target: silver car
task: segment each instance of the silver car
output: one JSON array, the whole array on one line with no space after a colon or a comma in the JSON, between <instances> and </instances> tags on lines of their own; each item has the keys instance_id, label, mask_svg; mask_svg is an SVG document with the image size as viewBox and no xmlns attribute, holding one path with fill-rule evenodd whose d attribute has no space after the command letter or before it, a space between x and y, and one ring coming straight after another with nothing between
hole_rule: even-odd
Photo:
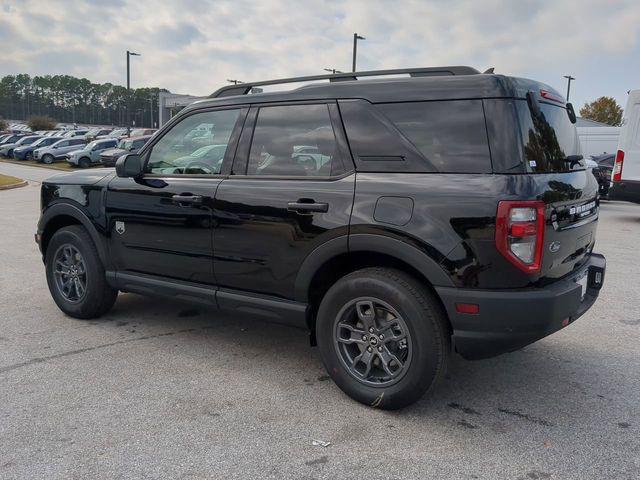
<instances>
[{"instance_id":1,"label":"silver car","mask_svg":"<svg viewBox=\"0 0 640 480\"><path fill-rule=\"evenodd\" d=\"M47 147L36 149L33 153L33 159L46 164L50 164L56 161L60 161L65 159L65 155L70 152L76 150L87 143L83 138L63 138Z\"/></svg>"},{"instance_id":2,"label":"silver car","mask_svg":"<svg viewBox=\"0 0 640 480\"><path fill-rule=\"evenodd\" d=\"M103 139L93 141L86 145L83 149L72 151L66 154L66 159L69 164L83 168L86 168L95 163L101 163L100 156L101 152L107 149L116 147L118 143L117 139Z\"/></svg>"}]
</instances>

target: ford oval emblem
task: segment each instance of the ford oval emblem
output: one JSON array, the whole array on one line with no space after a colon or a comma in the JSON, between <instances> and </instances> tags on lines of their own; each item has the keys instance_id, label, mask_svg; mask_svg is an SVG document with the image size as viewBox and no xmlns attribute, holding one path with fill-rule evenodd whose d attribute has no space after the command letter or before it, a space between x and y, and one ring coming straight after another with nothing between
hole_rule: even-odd
<instances>
[{"instance_id":1,"label":"ford oval emblem","mask_svg":"<svg viewBox=\"0 0 640 480\"><path fill-rule=\"evenodd\" d=\"M549 250L553 253L555 253L559 251L561 247L561 243L559 241L555 241L549 244Z\"/></svg>"}]
</instances>

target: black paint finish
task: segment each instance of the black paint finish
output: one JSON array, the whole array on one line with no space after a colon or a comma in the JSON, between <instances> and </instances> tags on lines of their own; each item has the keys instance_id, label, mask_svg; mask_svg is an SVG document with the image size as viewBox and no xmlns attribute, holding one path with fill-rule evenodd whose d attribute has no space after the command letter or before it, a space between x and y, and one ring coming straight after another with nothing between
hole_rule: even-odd
<instances>
[{"instance_id":1,"label":"black paint finish","mask_svg":"<svg viewBox=\"0 0 640 480\"><path fill-rule=\"evenodd\" d=\"M496 75L470 75L462 77L442 77L346 82L300 88L292 92L222 98L188 106L156 134L140 152L142 160L165 133L187 116L216 106L243 105L245 114L234 131L219 175L143 175L138 178L118 178L112 169L96 169L53 177L42 185L42 215L37 229L43 254L55 230L71 223L83 224L94 240L112 285L123 290L170 294L240 311L268 310L269 316L300 320L307 315L311 281L330 262L384 255L410 267L450 300L446 309L450 310L456 301L478 298L487 290L508 296L513 289L548 293L590 262L598 216L597 181L586 169L552 173L527 173L522 140L516 128L515 105L528 90L553 89L535 82ZM491 173L440 173L424 171L425 146L420 150L387 122L375 135L376 102L478 99L473 104L485 114ZM259 106L278 102L327 103L341 165L334 177L251 177L245 175L253 129ZM517 269L498 252L495 245L496 210L500 200L542 200L545 204L544 254L541 272L533 276ZM345 133L344 116L356 122L361 111L367 111L366 124ZM596 207L580 217L572 208L596 201ZM305 204L315 204L308 211L300 206ZM120 232L116 231L116 222L122 222ZM450 311L450 322L458 321Z\"/></svg>"}]
</instances>

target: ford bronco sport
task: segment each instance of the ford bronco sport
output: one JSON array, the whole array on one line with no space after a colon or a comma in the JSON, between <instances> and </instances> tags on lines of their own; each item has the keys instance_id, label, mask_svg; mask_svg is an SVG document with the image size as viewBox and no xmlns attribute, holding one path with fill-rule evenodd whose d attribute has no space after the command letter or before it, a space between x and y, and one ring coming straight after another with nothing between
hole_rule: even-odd
<instances>
[{"instance_id":1,"label":"ford bronco sport","mask_svg":"<svg viewBox=\"0 0 640 480\"><path fill-rule=\"evenodd\" d=\"M175 115L138 153L121 156L114 169L98 169L55 176L41 185L42 212L36 235L46 267L46 276L53 299L64 313L77 318L95 318L108 312L120 291L167 296L307 327L328 372L343 391L360 402L382 408L399 408L417 400L443 376L452 349L467 359L484 358L519 349L572 323L593 305L604 282L605 258L593 252L599 208L597 180L585 170L580 154L573 109L552 87L530 80L480 72L470 67L440 67L313 76L226 86ZM322 80L290 91L251 94L255 86Z\"/></svg>"}]
</instances>

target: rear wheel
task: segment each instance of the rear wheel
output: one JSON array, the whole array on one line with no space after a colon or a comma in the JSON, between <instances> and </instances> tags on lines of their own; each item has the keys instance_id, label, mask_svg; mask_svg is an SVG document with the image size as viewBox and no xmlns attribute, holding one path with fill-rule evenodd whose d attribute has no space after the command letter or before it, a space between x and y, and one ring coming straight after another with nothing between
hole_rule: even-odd
<instances>
[{"instance_id":1,"label":"rear wheel","mask_svg":"<svg viewBox=\"0 0 640 480\"><path fill-rule=\"evenodd\" d=\"M54 158L52 155L48 154L47 154L42 157L42 159L43 163L47 164L51 164L54 162Z\"/></svg>"},{"instance_id":2,"label":"rear wheel","mask_svg":"<svg viewBox=\"0 0 640 480\"><path fill-rule=\"evenodd\" d=\"M13 149L10 149L7 153L7 158L12 158L13 156Z\"/></svg>"},{"instance_id":3,"label":"rear wheel","mask_svg":"<svg viewBox=\"0 0 640 480\"><path fill-rule=\"evenodd\" d=\"M28 152L26 155L26 160L31 161L33 160L33 154L32 152Z\"/></svg>"},{"instance_id":4,"label":"rear wheel","mask_svg":"<svg viewBox=\"0 0 640 480\"><path fill-rule=\"evenodd\" d=\"M111 309L117 297L118 291L111 288L106 281L104 268L92 239L83 227L74 225L60 229L52 237L46 250L46 273L48 286L51 294L58 307L65 313L76 318L87 319L99 317Z\"/></svg>"},{"instance_id":5,"label":"rear wheel","mask_svg":"<svg viewBox=\"0 0 640 480\"><path fill-rule=\"evenodd\" d=\"M86 168L90 167L91 163L90 159L86 157L81 157L78 162L78 166L82 168Z\"/></svg>"},{"instance_id":6,"label":"rear wheel","mask_svg":"<svg viewBox=\"0 0 640 480\"><path fill-rule=\"evenodd\" d=\"M369 268L354 272L342 278L331 287L321 302L316 323L316 333L322 360L328 373L342 390L357 401L375 407L390 409L402 408L416 401L444 375L448 361L450 346L446 317L435 297L414 278L398 270L379 268Z\"/></svg>"}]
</instances>

